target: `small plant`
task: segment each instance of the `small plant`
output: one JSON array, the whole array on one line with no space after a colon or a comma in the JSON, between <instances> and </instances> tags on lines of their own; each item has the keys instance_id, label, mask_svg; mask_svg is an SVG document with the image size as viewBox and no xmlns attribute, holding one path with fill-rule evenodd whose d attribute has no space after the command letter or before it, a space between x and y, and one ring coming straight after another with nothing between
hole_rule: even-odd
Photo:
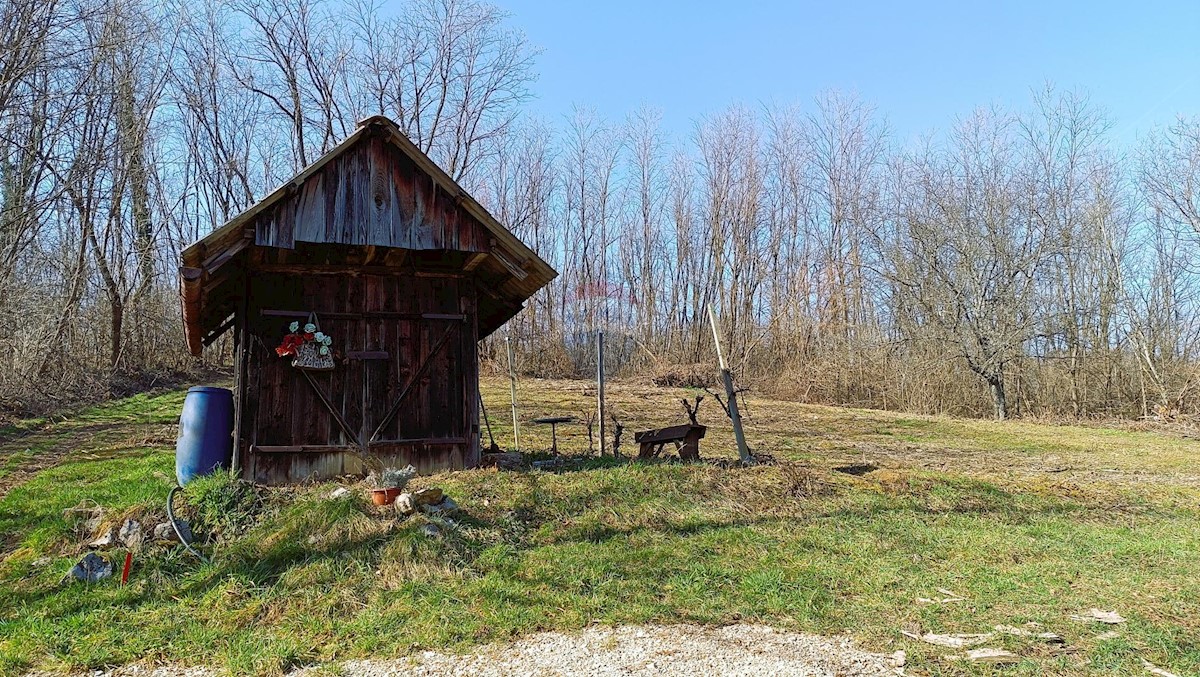
<instances>
[{"instance_id":1,"label":"small plant","mask_svg":"<svg viewBox=\"0 0 1200 677\"><path fill-rule=\"evenodd\" d=\"M403 490L407 484L417 473L416 469L411 465L402 469L388 468L383 470L379 475L377 479L377 488L382 489L394 489Z\"/></svg>"},{"instance_id":2,"label":"small plant","mask_svg":"<svg viewBox=\"0 0 1200 677\"><path fill-rule=\"evenodd\" d=\"M185 491L189 503L194 506L196 526L200 531L210 534L218 540L225 541L243 534L257 522L263 507L258 491L253 483L231 477L228 472L217 472L197 478L187 485Z\"/></svg>"},{"instance_id":3,"label":"small plant","mask_svg":"<svg viewBox=\"0 0 1200 677\"><path fill-rule=\"evenodd\" d=\"M388 468L382 470L377 474L373 472L368 477L368 481L376 487L372 491L372 500L377 506L390 505L401 493L411 478L415 476L418 471L410 465L402 469Z\"/></svg>"}]
</instances>

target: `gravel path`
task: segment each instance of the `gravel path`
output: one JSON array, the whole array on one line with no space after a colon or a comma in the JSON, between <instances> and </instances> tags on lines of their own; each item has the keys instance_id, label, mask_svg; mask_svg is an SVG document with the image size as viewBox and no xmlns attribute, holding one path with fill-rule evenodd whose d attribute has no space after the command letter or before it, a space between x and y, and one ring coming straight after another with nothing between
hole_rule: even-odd
<instances>
[{"instance_id":1,"label":"gravel path","mask_svg":"<svg viewBox=\"0 0 1200 677\"><path fill-rule=\"evenodd\" d=\"M893 658L857 649L847 637L832 638L780 631L762 625L736 625L714 628L686 625L664 626L624 626L616 628L594 627L575 633L543 632L512 643L487 645L468 654L457 655L428 651L401 659L346 661L336 673L348 677L381 677L394 675L496 677L607 676L680 676L705 675L740 676L781 675L814 677L857 676L878 677L904 675L903 668L893 667ZM215 677L220 672L203 668L155 667L131 666L82 674L92 677ZM331 673L319 666L293 671L287 677L317 677Z\"/></svg>"},{"instance_id":2,"label":"gravel path","mask_svg":"<svg viewBox=\"0 0 1200 677\"><path fill-rule=\"evenodd\" d=\"M893 676L904 672L892 666L891 657L864 652L845 639L777 631L767 626L737 625L718 628L678 625L674 626L627 626L616 628L590 628L577 633L544 632L510 644L488 645L466 655L449 655L430 651L394 661L350 661L341 666L346 677L381 677L394 674L545 677L563 675L595 676L662 675L716 675ZM313 674L304 670L293 677Z\"/></svg>"}]
</instances>

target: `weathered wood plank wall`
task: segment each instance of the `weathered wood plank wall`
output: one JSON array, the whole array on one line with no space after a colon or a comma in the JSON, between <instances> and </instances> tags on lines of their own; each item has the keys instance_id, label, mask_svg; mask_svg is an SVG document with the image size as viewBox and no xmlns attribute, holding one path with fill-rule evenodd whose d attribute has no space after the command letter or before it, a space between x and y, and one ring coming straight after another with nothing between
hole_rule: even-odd
<instances>
[{"instance_id":1,"label":"weathered wood plank wall","mask_svg":"<svg viewBox=\"0 0 1200 677\"><path fill-rule=\"evenodd\" d=\"M489 249L489 237L485 229L458 204L458 196L448 194L405 155L379 137L366 139L332 160L288 196L255 218L255 245L291 249L298 242L385 246L417 250L453 250L467 252L483 252Z\"/></svg>"},{"instance_id":2,"label":"weathered wood plank wall","mask_svg":"<svg viewBox=\"0 0 1200 677\"><path fill-rule=\"evenodd\" d=\"M473 278L454 274L398 273L387 275L315 275L257 272L250 275L247 321L248 344L245 410L241 416L244 476L262 483L279 483L362 472L361 460L347 449L364 450L384 465L411 464L422 470L468 467L478 462L476 287ZM315 311L322 331L332 336L338 360L334 371L301 373L274 352L292 320L305 322L308 311Z\"/></svg>"}]
</instances>

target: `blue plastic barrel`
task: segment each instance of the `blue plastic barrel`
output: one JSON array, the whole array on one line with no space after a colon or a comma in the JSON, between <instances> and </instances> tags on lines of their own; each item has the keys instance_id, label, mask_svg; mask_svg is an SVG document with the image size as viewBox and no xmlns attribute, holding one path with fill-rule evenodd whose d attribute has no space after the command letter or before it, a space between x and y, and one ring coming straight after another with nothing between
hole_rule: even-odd
<instances>
[{"instance_id":1,"label":"blue plastic barrel","mask_svg":"<svg viewBox=\"0 0 1200 677\"><path fill-rule=\"evenodd\" d=\"M208 474L217 469L229 467L232 453L233 395L230 389L200 386L190 388L186 396L180 418L176 449L176 471L179 484L184 485L196 477Z\"/></svg>"}]
</instances>

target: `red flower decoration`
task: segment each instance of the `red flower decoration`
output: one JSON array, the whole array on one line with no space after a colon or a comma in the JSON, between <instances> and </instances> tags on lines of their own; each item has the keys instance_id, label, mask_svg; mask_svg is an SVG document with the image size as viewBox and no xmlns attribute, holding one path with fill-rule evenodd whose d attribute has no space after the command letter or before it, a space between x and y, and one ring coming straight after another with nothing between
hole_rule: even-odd
<instances>
[{"instance_id":1,"label":"red flower decoration","mask_svg":"<svg viewBox=\"0 0 1200 677\"><path fill-rule=\"evenodd\" d=\"M305 343L315 341L315 332L297 332L284 335L279 346L274 349L279 357L293 356L298 356L299 350Z\"/></svg>"},{"instance_id":2,"label":"red flower decoration","mask_svg":"<svg viewBox=\"0 0 1200 677\"><path fill-rule=\"evenodd\" d=\"M281 345L275 349L278 356L283 357L298 354L298 348L303 344L304 340L299 334L288 334L283 337Z\"/></svg>"}]
</instances>

